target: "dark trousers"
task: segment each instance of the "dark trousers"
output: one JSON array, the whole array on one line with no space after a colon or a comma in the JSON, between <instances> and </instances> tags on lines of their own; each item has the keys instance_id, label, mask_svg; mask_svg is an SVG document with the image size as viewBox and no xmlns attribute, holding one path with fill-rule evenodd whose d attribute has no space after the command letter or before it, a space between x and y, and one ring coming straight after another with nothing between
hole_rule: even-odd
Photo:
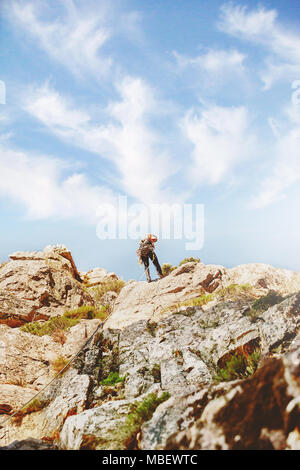
<instances>
[{"instance_id":1,"label":"dark trousers","mask_svg":"<svg viewBox=\"0 0 300 470\"><path fill-rule=\"evenodd\" d=\"M149 259L151 259L158 273L158 274L162 275L162 270L155 252L148 252L150 253L141 256L142 261L144 265L146 274L148 280L150 279L149 266Z\"/></svg>"}]
</instances>

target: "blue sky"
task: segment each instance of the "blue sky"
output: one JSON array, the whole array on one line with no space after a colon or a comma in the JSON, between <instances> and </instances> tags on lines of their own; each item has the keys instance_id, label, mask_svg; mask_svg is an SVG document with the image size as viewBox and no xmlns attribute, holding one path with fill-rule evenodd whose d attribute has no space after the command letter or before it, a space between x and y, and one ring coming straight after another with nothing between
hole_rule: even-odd
<instances>
[{"instance_id":1,"label":"blue sky","mask_svg":"<svg viewBox=\"0 0 300 470\"><path fill-rule=\"evenodd\" d=\"M125 279L139 278L142 273L136 258L137 240L99 240L96 230L100 205L114 203L119 195L127 196L129 203L203 204L205 209L203 249L192 252L185 250L185 240L159 240L157 251L160 261L176 264L186 256L198 256L206 263L221 264L228 267L245 263L260 262L299 271L300 138L300 34L299 1L238 1L230 2L190 0L108 1L97 0L33 1L2 0L0 8L1 48L0 56L1 66L0 79L6 85L6 104L0 104L0 198L1 232L0 260L4 261L12 251L40 250L49 244L63 243L70 249L79 268L84 271L99 266L115 272Z\"/></svg>"}]
</instances>

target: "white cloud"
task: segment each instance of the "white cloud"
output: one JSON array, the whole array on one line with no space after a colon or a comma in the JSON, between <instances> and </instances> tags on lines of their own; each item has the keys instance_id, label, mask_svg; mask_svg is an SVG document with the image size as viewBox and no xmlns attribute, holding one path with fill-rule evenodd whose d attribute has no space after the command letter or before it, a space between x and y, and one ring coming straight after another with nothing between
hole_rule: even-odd
<instances>
[{"instance_id":1,"label":"white cloud","mask_svg":"<svg viewBox=\"0 0 300 470\"><path fill-rule=\"evenodd\" d=\"M261 187L257 194L250 202L251 208L261 208L266 207L285 197L288 190L296 183L300 181L300 109L299 105L290 105L285 112L287 119L288 126L276 124L276 140L274 144L274 148L269 152L272 154L272 166L269 175L262 180Z\"/></svg>"},{"instance_id":2,"label":"white cloud","mask_svg":"<svg viewBox=\"0 0 300 470\"><path fill-rule=\"evenodd\" d=\"M260 38L265 37L265 41L269 41L267 35L273 32L277 14L276 10L266 10L262 7L250 12L248 12L246 7L237 5L235 6L231 3L227 4L224 4L221 9L222 13L219 23L220 29L230 34L237 36L243 35L245 37L251 39L255 37Z\"/></svg>"},{"instance_id":3,"label":"white cloud","mask_svg":"<svg viewBox=\"0 0 300 470\"><path fill-rule=\"evenodd\" d=\"M49 127L63 130L70 129L76 130L82 126L85 126L90 121L90 117L86 112L72 108L72 103L51 88L48 81L44 85L38 88L32 88L27 91L24 101L26 110Z\"/></svg>"},{"instance_id":4,"label":"white cloud","mask_svg":"<svg viewBox=\"0 0 300 470\"><path fill-rule=\"evenodd\" d=\"M79 76L90 74L97 76L104 76L109 70L112 63L111 58L101 54L101 50L110 38L112 33L106 25L104 4L99 2L92 8L78 8L74 2L70 0L59 5L64 7L64 14L54 17L51 8L51 3L36 1L27 2L14 0L7 7L8 16L14 23L16 27L26 31L34 40L36 45L43 49L51 58L65 66L73 73ZM48 14L51 20L42 18Z\"/></svg>"},{"instance_id":5,"label":"white cloud","mask_svg":"<svg viewBox=\"0 0 300 470\"><path fill-rule=\"evenodd\" d=\"M223 31L229 34L242 39L253 42L265 48L269 54L265 61L265 68L260 73L265 89L270 88L275 81L282 79L292 80L296 78L300 75L300 34L284 26L278 19L278 14L276 10L268 10L262 7L250 11L244 6L234 6L231 3L223 5L221 17L219 23L219 28Z\"/></svg>"},{"instance_id":6,"label":"white cloud","mask_svg":"<svg viewBox=\"0 0 300 470\"><path fill-rule=\"evenodd\" d=\"M208 51L195 57L188 57L180 54L175 51L174 50L173 54L179 66L183 68L188 67L192 67L201 71L202 70L208 72L215 73L228 71L229 72L241 72L243 69L243 63L245 59L245 55L234 49L228 50L216 50L212 49Z\"/></svg>"},{"instance_id":7,"label":"white cloud","mask_svg":"<svg viewBox=\"0 0 300 470\"><path fill-rule=\"evenodd\" d=\"M74 173L65 176L66 170L70 170L61 160L43 156L33 156L9 147L8 141L0 144L0 193L3 197L7 197L24 207L28 217L34 219L43 219L51 217L62 218L80 218L89 223L95 223L97 219L97 211L100 205L114 200L114 195L108 188L91 185L87 178L84 174Z\"/></svg>"},{"instance_id":8,"label":"white cloud","mask_svg":"<svg viewBox=\"0 0 300 470\"><path fill-rule=\"evenodd\" d=\"M97 125L86 111L78 110L71 101L63 97L51 88L48 83L39 88L27 92L24 101L24 107L27 111L50 129L55 135L84 149L95 153L110 160L114 164L119 175L120 189L143 202L157 202L168 199L170 195L168 191L163 188L168 177L172 175L177 169L171 161L161 142L161 137L158 132L154 131L149 123L149 118L154 116L161 109L153 91L142 79L126 77L116 87L120 97L119 101L111 102L106 109L100 109L100 114L105 117L105 124ZM173 195L175 198L180 195Z\"/></svg>"},{"instance_id":9,"label":"white cloud","mask_svg":"<svg viewBox=\"0 0 300 470\"><path fill-rule=\"evenodd\" d=\"M128 77L124 79L118 87L121 101L111 104L108 109L109 114L119 123L114 126L110 126L106 135L108 141L111 145L113 154L117 156L117 162L118 168L122 175L123 188L130 194L145 202L157 202L169 199L170 194L161 188L166 179L174 173L174 164L161 144L160 135L152 129L148 122L148 118L159 111L159 104L156 100L152 90L140 79L133 79Z\"/></svg>"},{"instance_id":10,"label":"white cloud","mask_svg":"<svg viewBox=\"0 0 300 470\"><path fill-rule=\"evenodd\" d=\"M182 129L184 134L193 146L192 156L193 164L190 173L190 177L194 184L217 184L224 180L234 168L239 163L250 156L254 145L254 138L250 133L250 127L248 111L245 107L229 107L211 106L202 111L200 118L194 110L190 110L185 116L182 122Z\"/></svg>"}]
</instances>

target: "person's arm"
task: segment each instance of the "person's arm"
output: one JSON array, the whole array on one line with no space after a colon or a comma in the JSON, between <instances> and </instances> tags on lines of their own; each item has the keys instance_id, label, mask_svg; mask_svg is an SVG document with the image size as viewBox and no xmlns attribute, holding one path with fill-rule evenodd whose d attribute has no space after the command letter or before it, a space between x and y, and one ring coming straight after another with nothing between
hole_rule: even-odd
<instances>
[{"instance_id":1,"label":"person's arm","mask_svg":"<svg viewBox=\"0 0 300 470\"><path fill-rule=\"evenodd\" d=\"M153 247L155 248L155 243L157 242L158 238L157 236L151 234L151 236L150 240Z\"/></svg>"}]
</instances>

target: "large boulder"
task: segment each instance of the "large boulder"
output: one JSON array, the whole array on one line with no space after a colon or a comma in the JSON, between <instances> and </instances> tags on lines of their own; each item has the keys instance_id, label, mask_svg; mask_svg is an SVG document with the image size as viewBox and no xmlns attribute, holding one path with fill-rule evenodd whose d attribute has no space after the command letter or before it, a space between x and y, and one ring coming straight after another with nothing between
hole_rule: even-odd
<instances>
[{"instance_id":1,"label":"large boulder","mask_svg":"<svg viewBox=\"0 0 300 470\"><path fill-rule=\"evenodd\" d=\"M56 372L55 364L57 359L61 358L65 361L69 361L79 350L85 343L87 339L95 330L101 321L97 319L91 320L82 320L76 325L69 330L64 332L61 342L55 336L45 335L40 337L23 331L17 328L11 328L6 325L0 325L0 361L2 365L0 372L0 414L10 414L15 411L31 398L48 383L52 380Z\"/></svg>"},{"instance_id":2,"label":"large boulder","mask_svg":"<svg viewBox=\"0 0 300 470\"><path fill-rule=\"evenodd\" d=\"M65 246L47 246L42 252L18 252L10 255L10 261L1 266L0 271L0 323L13 327L17 327L27 322L47 319L51 316L62 315L66 309L73 309L85 304L93 304L93 300L83 287L81 278L77 270L71 254Z\"/></svg>"},{"instance_id":3,"label":"large boulder","mask_svg":"<svg viewBox=\"0 0 300 470\"><path fill-rule=\"evenodd\" d=\"M125 424L126 419L130 411L132 401L127 400L108 401L101 406L94 409L87 410L79 415L74 415L67 419L60 434L59 445L60 449L65 450L79 450L88 445L88 437L91 443L93 440L97 446L97 450L113 450L124 449L124 443L120 431L120 427Z\"/></svg>"},{"instance_id":4,"label":"large boulder","mask_svg":"<svg viewBox=\"0 0 300 470\"><path fill-rule=\"evenodd\" d=\"M65 421L69 416L83 412L87 405L88 394L91 383L91 378L87 375L83 374L79 374L71 368L65 372L63 376L56 379L51 386L35 398L32 402L32 406L28 405L26 412L22 411L12 418L8 426L1 426L6 420L1 420L0 427L0 443L10 440L11 442L30 438L41 439L51 442L59 437L59 431L62 427Z\"/></svg>"},{"instance_id":5,"label":"large boulder","mask_svg":"<svg viewBox=\"0 0 300 470\"><path fill-rule=\"evenodd\" d=\"M89 287L94 287L107 281L112 280L118 280L118 276L114 273L110 272L103 268L97 267L98 268L93 268L93 269L86 272L82 272L80 273L81 277L84 281Z\"/></svg>"}]
</instances>

